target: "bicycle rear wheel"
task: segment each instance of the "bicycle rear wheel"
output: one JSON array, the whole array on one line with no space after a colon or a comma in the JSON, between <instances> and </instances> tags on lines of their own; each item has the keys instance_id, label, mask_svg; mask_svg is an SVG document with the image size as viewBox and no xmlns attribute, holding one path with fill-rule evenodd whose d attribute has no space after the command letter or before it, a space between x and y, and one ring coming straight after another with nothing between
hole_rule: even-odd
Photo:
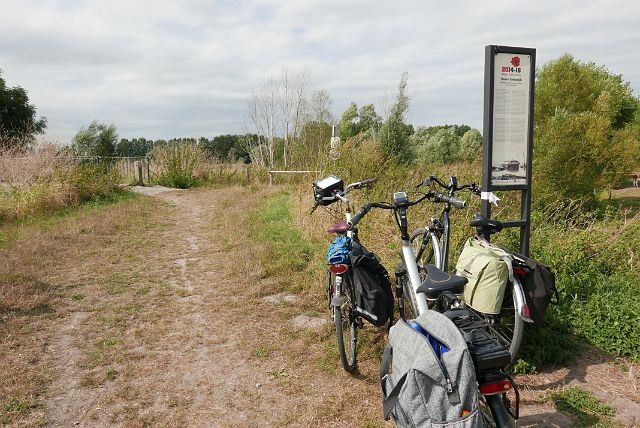
<instances>
[{"instance_id":1,"label":"bicycle rear wheel","mask_svg":"<svg viewBox=\"0 0 640 428\"><path fill-rule=\"evenodd\" d=\"M334 306L333 308L338 348L342 365L345 371L350 373L354 371L356 366L357 332L358 326L357 321L357 317L353 300L353 291L351 282L348 274L340 276L342 281L339 287L334 274L331 273L335 289L340 289L342 300L341 306Z\"/></svg>"},{"instance_id":2,"label":"bicycle rear wheel","mask_svg":"<svg viewBox=\"0 0 640 428\"><path fill-rule=\"evenodd\" d=\"M516 298L514 294L512 285L508 283L507 291L504 296L500 314L495 319L494 327L510 344L509 350L512 363L514 362L521 345L524 328L524 321L519 315L516 309Z\"/></svg>"}]
</instances>

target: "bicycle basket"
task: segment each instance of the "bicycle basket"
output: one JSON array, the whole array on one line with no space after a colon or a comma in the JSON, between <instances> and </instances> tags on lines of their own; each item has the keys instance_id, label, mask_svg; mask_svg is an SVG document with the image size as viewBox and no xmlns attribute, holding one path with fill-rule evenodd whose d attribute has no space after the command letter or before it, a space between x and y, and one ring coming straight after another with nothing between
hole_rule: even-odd
<instances>
[{"instance_id":1,"label":"bicycle basket","mask_svg":"<svg viewBox=\"0 0 640 428\"><path fill-rule=\"evenodd\" d=\"M347 236L337 236L334 240L330 245L328 249L327 256L327 260L329 264L348 264L350 259L350 254L352 245L351 238Z\"/></svg>"}]
</instances>

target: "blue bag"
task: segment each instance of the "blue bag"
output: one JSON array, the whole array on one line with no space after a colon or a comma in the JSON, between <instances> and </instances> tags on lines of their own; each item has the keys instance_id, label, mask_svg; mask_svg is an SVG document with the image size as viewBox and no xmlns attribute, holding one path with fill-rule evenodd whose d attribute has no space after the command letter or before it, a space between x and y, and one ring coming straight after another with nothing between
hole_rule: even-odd
<instances>
[{"instance_id":1,"label":"blue bag","mask_svg":"<svg viewBox=\"0 0 640 428\"><path fill-rule=\"evenodd\" d=\"M348 264L352 245L352 241L350 237L346 236L337 236L334 240L330 245L327 254L327 259L329 264Z\"/></svg>"}]
</instances>

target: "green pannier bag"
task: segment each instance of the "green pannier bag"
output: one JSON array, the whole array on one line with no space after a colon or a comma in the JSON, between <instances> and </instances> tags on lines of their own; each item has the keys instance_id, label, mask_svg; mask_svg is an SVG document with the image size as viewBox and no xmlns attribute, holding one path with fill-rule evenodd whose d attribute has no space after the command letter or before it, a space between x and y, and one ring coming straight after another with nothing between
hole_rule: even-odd
<instances>
[{"instance_id":1,"label":"green pannier bag","mask_svg":"<svg viewBox=\"0 0 640 428\"><path fill-rule=\"evenodd\" d=\"M465 286L463 300L474 309L480 312L490 314L499 314L509 276L510 267L507 261L508 257L507 253L497 248L493 249L483 246L480 241L474 238L469 238L466 243L456 266L456 274L467 278L468 282Z\"/></svg>"}]
</instances>

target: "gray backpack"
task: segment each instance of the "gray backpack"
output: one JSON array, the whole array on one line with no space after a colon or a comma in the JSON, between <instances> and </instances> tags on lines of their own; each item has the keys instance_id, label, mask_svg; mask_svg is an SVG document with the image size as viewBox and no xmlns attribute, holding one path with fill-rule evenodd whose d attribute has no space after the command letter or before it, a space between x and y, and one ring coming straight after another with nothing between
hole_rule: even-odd
<instances>
[{"instance_id":1,"label":"gray backpack","mask_svg":"<svg viewBox=\"0 0 640 428\"><path fill-rule=\"evenodd\" d=\"M438 312L430 310L408 323L401 319L390 329L389 342L384 351L380 374L384 403L384 411L385 421L392 416L399 427L430 427L467 428L483 426L478 400L478 390L473 362L462 334L451 320Z\"/></svg>"}]
</instances>

